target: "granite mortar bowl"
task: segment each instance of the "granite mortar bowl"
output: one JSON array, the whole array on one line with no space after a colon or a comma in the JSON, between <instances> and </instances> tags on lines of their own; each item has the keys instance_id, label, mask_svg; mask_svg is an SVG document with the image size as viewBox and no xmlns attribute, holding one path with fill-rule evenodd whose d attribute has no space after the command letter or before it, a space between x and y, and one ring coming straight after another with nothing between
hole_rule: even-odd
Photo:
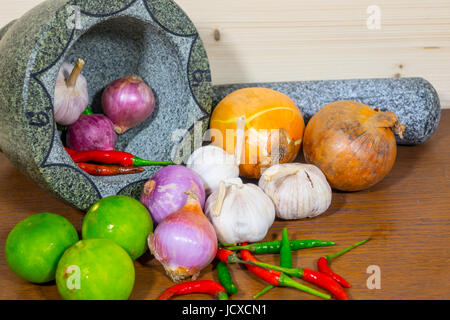
<instances>
[{"instance_id":1,"label":"granite mortar bowl","mask_svg":"<svg viewBox=\"0 0 450 320\"><path fill-rule=\"evenodd\" d=\"M128 74L136 74L142 77L154 92L156 99L155 111L150 118L140 125L119 136L116 149L132 153L142 158L157 160L170 160L179 155L183 147L190 143L187 135L195 130L206 131L211 110L212 91L209 64L203 45L195 27L184 13L174 2L165 0L129 1L97 1L89 0L75 1L49 0L36 7L19 19L9 24L0 31L0 76L2 84L0 88L0 109L3 116L0 120L0 147L10 160L26 175L42 187L78 208L85 210L102 197L119 194L138 197L144 182L161 167L154 166L146 167L143 173L118 176L91 176L81 171L64 150L64 134L56 129L53 114L53 96L57 73L62 63L66 61L73 64L78 57L86 61L82 74L87 78L91 106L95 113L101 113L101 94L105 87L114 80Z\"/></svg>"},{"instance_id":2,"label":"granite mortar bowl","mask_svg":"<svg viewBox=\"0 0 450 320\"><path fill-rule=\"evenodd\" d=\"M144 182L161 167L146 167L144 173L128 175L103 177L90 176L79 169L64 150L64 136L56 127L53 116L53 93L58 71L64 60L73 64L78 57L87 61L82 73L89 83L90 105L95 112L101 112L100 94L111 81L130 73L138 74L152 87L156 98L155 112L147 121L119 136L116 149L133 153L139 157L154 160L185 160L190 151L200 146L209 122L212 106L232 91L245 87L260 86L280 91L291 97L307 120L324 105L337 100L356 100L383 111L392 110L406 127L403 139L396 137L399 144L414 145L426 141L435 131L439 123L441 112L439 98L436 91L429 82L421 78L358 79L338 80L231 84L212 86L208 59L197 30L185 13L171 0L48 0L0 30L0 148L18 169L43 188L82 210L86 210L99 199L110 195L121 194L139 198Z\"/></svg>"}]
</instances>

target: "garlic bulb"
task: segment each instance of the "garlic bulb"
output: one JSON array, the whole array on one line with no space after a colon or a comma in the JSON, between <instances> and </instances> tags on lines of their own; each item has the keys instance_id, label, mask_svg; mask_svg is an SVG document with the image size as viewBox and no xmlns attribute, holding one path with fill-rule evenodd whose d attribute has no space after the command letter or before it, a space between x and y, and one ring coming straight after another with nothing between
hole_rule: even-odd
<instances>
[{"instance_id":1,"label":"garlic bulb","mask_svg":"<svg viewBox=\"0 0 450 320\"><path fill-rule=\"evenodd\" d=\"M277 217L290 220L317 216L326 211L331 204L332 192L325 176L320 169L313 165L297 163L287 163L272 166L263 173L259 181L259 186L272 200L275 205Z\"/></svg>"},{"instance_id":2,"label":"garlic bulb","mask_svg":"<svg viewBox=\"0 0 450 320\"><path fill-rule=\"evenodd\" d=\"M257 186L253 184L244 184L240 178L234 178L220 182L220 188L209 196L205 204L205 213L215 228L218 240L222 243L230 243L253 242L261 241L266 235L275 218L275 208L273 203L269 197Z\"/></svg>"},{"instance_id":3,"label":"garlic bulb","mask_svg":"<svg viewBox=\"0 0 450 320\"><path fill-rule=\"evenodd\" d=\"M57 77L54 95L54 113L55 121L59 124L68 126L76 122L88 105L89 96L88 98L87 80L80 74L84 64L84 60L78 59L75 66L65 62L62 64Z\"/></svg>"},{"instance_id":4,"label":"garlic bulb","mask_svg":"<svg viewBox=\"0 0 450 320\"><path fill-rule=\"evenodd\" d=\"M219 189L219 185L221 181L232 178L237 178L239 175L239 166L243 147L245 123L245 115L236 120L237 127L235 152L233 156L221 148L213 145L209 145L195 150L189 158L186 165L187 167L197 173L203 181L206 194L210 194Z\"/></svg>"},{"instance_id":5,"label":"garlic bulb","mask_svg":"<svg viewBox=\"0 0 450 320\"><path fill-rule=\"evenodd\" d=\"M210 145L196 149L189 158L186 166L198 174L202 179L206 193L209 194L217 190L219 186L220 181L231 178L235 178L239 176L239 168L235 163L235 157L221 148L211 145Z\"/></svg>"}]
</instances>

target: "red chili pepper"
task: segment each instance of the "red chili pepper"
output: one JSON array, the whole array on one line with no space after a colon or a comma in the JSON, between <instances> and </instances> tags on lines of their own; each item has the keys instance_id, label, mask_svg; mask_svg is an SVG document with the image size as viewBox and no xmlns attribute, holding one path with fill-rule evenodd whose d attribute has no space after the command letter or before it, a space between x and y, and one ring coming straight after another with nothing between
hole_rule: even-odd
<instances>
[{"instance_id":1,"label":"red chili pepper","mask_svg":"<svg viewBox=\"0 0 450 320\"><path fill-rule=\"evenodd\" d=\"M272 270L267 270L251 264L246 263L245 265L247 269L260 278L269 283L275 286L293 287L300 290L317 296L326 299L331 299L331 296L299 283L295 281L285 274L281 272ZM258 260L252 256L249 250L241 250L240 253L241 257L244 261L248 261L257 262Z\"/></svg>"},{"instance_id":2,"label":"red chili pepper","mask_svg":"<svg viewBox=\"0 0 450 320\"><path fill-rule=\"evenodd\" d=\"M102 165L86 163L77 163L78 167L87 173L91 175L100 176L108 176L115 175L130 174L139 173L144 171L144 169L140 167L127 167L111 165Z\"/></svg>"},{"instance_id":3,"label":"red chili pepper","mask_svg":"<svg viewBox=\"0 0 450 320\"><path fill-rule=\"evenodd\" d=\"M331 277L343 287L345 288L349 288L352 286L345 279L331 270L328 264L328 260L324 257L320 257L317 262L317 266L319 271L330 276Z\"/></svg>"},{"instance_id":4,"label":"red chili pepper","mask_svg":"<svg viewBox=\"0 0 450 320\"><path fill-rule=\"evenodd\" d=\"M284 274L296 277L319 286L333 294L338 300L349 300L349 297L345 291L334 279L327 275L317 271L305 268L286 268L272 265L261 262L252 256L248 250L241 250L241 257L249 270L255 273L255 272L251 270L258 270L258 274L263 272L254 268L262 267L261 269L265 271L269 271L262 268L266 268L273 272L279 271L280 274ZM251 263L250 265L246 264L249 260ZM264 274L265 278L269 275ZM274 284L272 279L272 282L267 282ZM281 283L277 285L282 285ZM249 266L252 266L250 269Z\"/></svg>"},{"instance_id":5,"label":"red chili pepper","mask_svg":"<svg viewBox=\"0 0 450 320\"><path fill-rule=\"evenodd\" d=\"M344 279L344 278L337 274L333 272L329 266L329 263L335 258L351 250L356 247L361 245L366 242L370 240L370 238L368 238L352 245L334 254L325 256L324 257L320 257L317 262L317 267L319 271L330 276L331 277L343 287L347 288L351 288L351 284Z\"/></svg>"},{"instance_id":6,"label":"red chili pepper","mask_svg":"<svg viewBox=\"0 0 450 320\"><path fill-rule=\"evenodd\" d=\"M219 300L228 300L228 295L224 287L219 283L215 281L211 280L197 280L193 281L190 281L177 284L165 290L156 300L167 300L175 296L184 295L194 293L202 293L209 294L215 298Z\"/></svg>"},{"instance_id":7,"label":"red chili pepper","mask_svg":"<svg viewBox=\"0 0 450 320\"><path fill-rule=\"evenodd\" d=\"M244 265L248 268L247 269L260 278L273 285L278 286L280 285L280 276L281 272L272 270L267 270L251 264L246 264ZM249 250L241 250L240 253L242 260L247 261L257 261L257 259L252 256Z\"/></svg>"},{"instance_id":8,"label":"red chili pepper","mask_svg":"<svg viewBox=\"0 0 450 320\"><path fill-rule=\"evenodd\" d=\"M80 162L90 162L90 161L108 164L117 164L123 166L135 166L158 165L164 166L175 164L171 161L157 161L145 160L137 157L130 153L125 152L121 151L111 151L91 150L89 151L82 151L71 154L72 160L77 163Z\"/></svg>"},{"instance_id":9,"label":"red chili pepper","mask_svg":"<svg viewBox=\"0 0 450 320\"><path fill-rule=\"evenodd\" d=\"M311 269L305 268L303 270L303 276L300 278L310 283L312 283L322 288L327 290L335 296L337 300L349 300L348 296L344 289L341 287L339 283L335 281L332 277L323 273Z\"/></svg>"},{"instance_id":10,"label":"red chili pepper","mask_svg":"<svg viewBox=\"0 0 450 320\"><path fill-rule=\"evenodd\" d=\"M234 263L238 262L239 259L236 253L230 250L221 248L218 248L216 255L217 258L222 261L226 263Z\"/></svg>"},{"instance_id":11,"label":"red chili pepper","mask_svg":"<svg viewBox=\"0 0 450 320\"><path fill-rule=\"evenodd\" d=\"M76 151L66 147L65 149L67 153L71 156L75 154L76 153L78 152Z\"/></svg>"}]
</instances>

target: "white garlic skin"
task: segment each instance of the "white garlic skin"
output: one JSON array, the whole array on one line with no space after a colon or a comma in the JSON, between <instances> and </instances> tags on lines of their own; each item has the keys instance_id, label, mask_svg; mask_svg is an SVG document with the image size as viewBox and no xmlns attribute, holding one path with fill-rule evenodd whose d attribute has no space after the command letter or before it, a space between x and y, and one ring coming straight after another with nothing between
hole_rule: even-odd
<instances>
[{"instance_id":1,"label":"white garlic skin","mask_svg":"<svg viewBox=\"0 0 450 320\"><path fill-rule=\"evenodd\" d=\"M275 205L277 217L287 220L291 220L314 217L319 215L326 211L331 203L332 195L332 191L325 176L319 168L313 165L297 163L287 163L272 166L263 173L259 181L260 188L271 198Z\"/></svg>"},{"instance_id":2,"label":"white garlic skin","mask_svg":"<svg viewBox=\"0 0 450 320\"><path fill-rule=\"evenodd\" d=\"M56 82L54 96L54 113L55 121L59 124L68 126L76 122L88 105L89 101L87 82L86 78L80 74L77 79L75 86L72 88L68 87L66 83L66 79L71 73L74 67L74 66L68 63L64 62L59 71Z\"/></svg>"},{"instance_id":3,"label":"white garlic skin","mask_svg":"<svg viewBox=\"0 0 450 320\"><path fill-rule=\"evenodd\" d=\"M216 191L209 196L205 204L205 214L214 226L219 242L225 244L247 242L257 242L263 240L275 219L275 208L273 203L269 197L257 186L253 184L243 184L240 178L228 180L224 183L230 185L228 186L221 210L219 215L214 214L214 207L218 199L220 190Z\"/></svg>"},{"instance_id":4,"label":"white garlic skin","mask_svg":"<svg viewBox=\"0 0 450 320\"><path fill-rule=\"evenodd\" d=\"M220 182L231 178L237 178L239 175L239 168L235 163L235 157L221 148L212 145L208 145L200 148L194 151L189 158L186 164L187 167L197 173L201 178L203 182L206 194L210 194L219 189Z\"/></svg>"}]
</instances>

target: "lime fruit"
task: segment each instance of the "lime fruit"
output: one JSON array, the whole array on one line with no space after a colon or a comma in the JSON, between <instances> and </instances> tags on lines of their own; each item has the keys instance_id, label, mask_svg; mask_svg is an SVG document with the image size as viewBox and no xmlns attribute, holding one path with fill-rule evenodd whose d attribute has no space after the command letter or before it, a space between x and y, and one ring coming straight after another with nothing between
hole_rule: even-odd
<instances>
[{"instance_id":1,"label":"lime fruit","mask_svg":"<svg viewBox=\"0 0 450 320\"><path fill-rule=\"evenodd\" d=\"M6 260L9 266L14 273L20 277L34 283L44 283L55 279L55 274L58 262L65 250L69 248L79 240L77 232L73 225L64 217L51 213L41 213L30 216L18 223L11 231L8 236L5 247Z\"/></svg>"},{"instance_id":2,"label":"lime fruit","mask_svg":"<svg viewBox=\"0 0 450 320\"><path fill-rule=\"evenodd\" d=\"M127 196L117 195L104 198L95 203L88 211L83 221L82 228L82 239L103 238L113 240L128 252L132 259L136 259L142 255L148 248L147 239L149 235L153 230L153 224L149 213L145 206L135 199Z\"/></svg>"},{"instance_id":3,"label":"lime fruit","mask_svg":"<svg viewBox=\"0 0 450 320\"><path fill-rule=\"evenodd\" d=\"M90 239L79 241L65 252L58 264L56 275L56 281L58 290L64 300L124 300L128 299L133 289L135 278L134 264L128 253L121 247L113 241L108 239Z\"/></svg>"}]
</instances>

